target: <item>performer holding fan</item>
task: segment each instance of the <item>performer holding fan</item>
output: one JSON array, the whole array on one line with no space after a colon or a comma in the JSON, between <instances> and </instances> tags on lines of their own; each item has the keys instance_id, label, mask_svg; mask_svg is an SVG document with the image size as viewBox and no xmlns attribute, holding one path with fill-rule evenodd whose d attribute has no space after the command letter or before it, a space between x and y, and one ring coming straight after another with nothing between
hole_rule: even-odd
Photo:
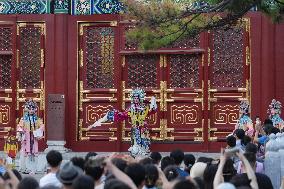
<instances>
[{"instance_id":1,"label":"performer holding fan","mask_svg":"<svg viewBox=\"0 0 284 189\"><path fill-rule=\"evenodd\" d=\"M144 104L145 94L144 90L140 89L136 89L131 92L130 96L131 100L131 106L124 111L120 112L118 110L114 110L108 111L106 115L87 128L89 130L94 127L101 126L101 123L109 121L116 122L126 120L129 118L132 126L131 131L131 146L128 150L134 157L138 155L145 155L149 153L150 139L149 135L149 131L146 125L145 119L150 115L156 112L157 108L156 99L152 96L150 104Z\"/></svg>"}]
</instances>

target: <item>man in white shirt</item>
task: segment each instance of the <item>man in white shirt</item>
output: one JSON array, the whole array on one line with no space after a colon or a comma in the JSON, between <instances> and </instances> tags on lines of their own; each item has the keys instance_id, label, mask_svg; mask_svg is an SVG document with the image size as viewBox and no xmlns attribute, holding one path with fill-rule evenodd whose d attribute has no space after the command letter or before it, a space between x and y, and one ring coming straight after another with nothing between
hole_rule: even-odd
<instances>
[{"instance_id":1,"label":"man in white shirt","mask_svg":"<svg viewBox=\"0 0 284 189\"><path fill-rule=\"evenodd\" d=\"M46 157L48 165L50 166L50 170L48 174L41 178L39 183L40 187L42 187L48 185L52 185L57 187L61 187L62 186L61 182L57 179L56 174L59 171L60 165L62 161L62 157L61 153L55 150L51 150L51 151L47 153Z\"/></svg>"}]
</instances>

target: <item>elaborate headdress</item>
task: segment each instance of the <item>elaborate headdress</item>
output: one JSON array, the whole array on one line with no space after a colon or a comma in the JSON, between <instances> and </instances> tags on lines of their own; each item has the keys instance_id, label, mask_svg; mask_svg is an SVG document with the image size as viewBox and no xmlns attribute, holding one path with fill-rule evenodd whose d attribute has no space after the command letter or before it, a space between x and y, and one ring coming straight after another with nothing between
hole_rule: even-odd
<instances>
[{"instance_id":1,"label":"elaborate headdress","mask_svg":"<svg viewBox=\"0 0 284 189\"><path fill-rule=\"evenodd\" d=\"M269 106L268 113L270 114L271 109L274 109L276 114L281 114L281 109L282 107L281 102L277 101L276 101L274 98Z\"/></svg>"},{"instance_id":2,"label":"elaborate headdress","mask_svg":"<svg viewBox=\"0 0 284 189\"><path fill-rule=\"evenodd\" d=\"M244 114L248 114L249 112L249 103L246 101L241 101L239 108L242 113Z\"/></svg>"},{"instance_id":3,"label":"elaborate headdress","mask_svg":"<svg viewBox=\"0 0 284 189\"><path fill-rule=\"evenodd\" d=\"M32 100L34 99L30 99L27 101L26 102L23 107L24 107L25 110L29 110L33 109L33 110L37 111L38 107L36 102L34 101Z\"/></svg>"},{"instance_id":4,"label":"elaborate headdress","mask_svg":"<svg viewBox=\"0 0 284 189\"><path fill-rule=\"evenodd\" d=\"M133 104L134 98L134 97L138 97L140 102L140 103L144 103L143 102L145 98L146 94L144 90L139 88L137 88L133 90L132 91L130 94L131 101Z\"/></svg>"}]
</instances>

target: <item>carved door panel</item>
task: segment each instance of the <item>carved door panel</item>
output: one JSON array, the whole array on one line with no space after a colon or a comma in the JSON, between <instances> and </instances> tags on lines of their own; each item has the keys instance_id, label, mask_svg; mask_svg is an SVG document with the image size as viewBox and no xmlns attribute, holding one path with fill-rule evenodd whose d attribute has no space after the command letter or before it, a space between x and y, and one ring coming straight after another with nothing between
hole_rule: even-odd
<instances>
[{"instance_id":1,"label":"carved door panel","mask_svg":"<svg viewBox=\"0 0 284 189\"><path fill-rule=\"evenodd\" d=\"M209 141L224 141L227 135L232 132L239 116L239 104L241 100L246 100L250 101L250 97L249 93L250 89L250 80L249 76L250 64L249 28L248 24L249 24L248 20L244 20L240 25L226 30L218 30L209 34L210 41L209 60L208 101L209 118L208 125Z\"/></svg>"},{"instance_id":2,"label":"carved door panel","mask_svg":"<svg viewBox=\"0 0 284 189\"><path fill-rule=\"evenodd\" d=\"M30 98L37 102L39 108L37 113L40 118L45 119L44 109L45 111L45 97L44 76L45 56L44 58L45 46L45 32L46 30L45 23L38 23L18 22L17 25L17 70L18 74L17 83L17 91L16 93L17 103L16 107L18 119L23 116L23 106L26 100Z\"/></svg>"},{"instance_id":3,"label":"carved door panel","mask_svg":"<svg viewBox=\"0 0 284 189\"><path fill-rule=\"evenodd\" d=\"M0 145L3 146L3 140L10 128L15 128L15 117L16 97L15 93L16 83L15 71L16 71L16 41L16 21L4 21L0 23Z\"/></svg>"},{"instance_id":4,"label":"carved door panel","mask_svg":"<svg viewBox=\"0 0 284 189\"><path fill-rule=\"evenodd\" d=\"M164 98L164 105L161 109L165 112L165 139L177 141L204 141L203 136L203 123L204 125L203 112L204 107L203 98L203 90L204 86L203 77L203 58L202 54L172 54L170 55L164 56L164 62L163 66L166 70L166 79L163 84Z\"/></svg>"},{"instance_id":5,"label":"carved door panel","mask_svg":"<svg viewBox=\"0 0 284 189\"><path fill-rule=\"evenodd\" d=\"M79 23L79 91L79 123L77 140L82 141L86 140L107 141L117 141L117 133L118 123L105 123L100 127L91 129L90 131L86 131L85 129L106 114L108 110L114 109L118 109L118 79L115 70L117 70L115 62L118 58L115 52L115 47L117 44L115 37L117 31L116 27L116 22L95 22L93 23Z\"/></svg>"},{"instance_id":6,"label":"carved door panel","mask_svg":"<svg viewBox=\"0 0 284 189\"><path fill-rule=\"evenodd\" d=\"M159 103L161 102L161 98L163 98L163 92L161 88L161 70L159 66L160 62L160 56L155 54L132 54L128 55L123 55L123 74L122 89L122 109L125 110L130 104L130 100L129 95L133 89L138 88L143 88L146 93L146 100L150 102L151 96L155 96L157 100L158 107L158 111L147 119L148 127L150 131L150 135L152 140L163 140L162 132L162 128L160 126L160 120L162 117L160 109L161 107ZM122 141L130 141L130 133L131 125L129 121L124 121L122 128Z\"/></svg>"}]
</instances>

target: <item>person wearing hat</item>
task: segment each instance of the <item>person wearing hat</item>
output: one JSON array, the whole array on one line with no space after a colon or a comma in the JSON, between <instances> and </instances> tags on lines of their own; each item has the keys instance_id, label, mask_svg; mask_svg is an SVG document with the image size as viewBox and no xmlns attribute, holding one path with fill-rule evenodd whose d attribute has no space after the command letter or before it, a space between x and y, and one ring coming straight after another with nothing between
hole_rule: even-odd
<instances>
[{"instance_id":1,"label":"person wearing hat","mask_svg":"<svg viewBox=\"0 0 284 189\"><path fill-rule=\"evenodd\" d=\"M75 179L79 177L79 176L83 174L83 170L76 166L74 166L72 162L67 162L66 164L62 166L62 167L56 174L57 179L62 183L63 187L63 189L71 189L72 187L72 185Z\"/></svg>"}]
</instances>

